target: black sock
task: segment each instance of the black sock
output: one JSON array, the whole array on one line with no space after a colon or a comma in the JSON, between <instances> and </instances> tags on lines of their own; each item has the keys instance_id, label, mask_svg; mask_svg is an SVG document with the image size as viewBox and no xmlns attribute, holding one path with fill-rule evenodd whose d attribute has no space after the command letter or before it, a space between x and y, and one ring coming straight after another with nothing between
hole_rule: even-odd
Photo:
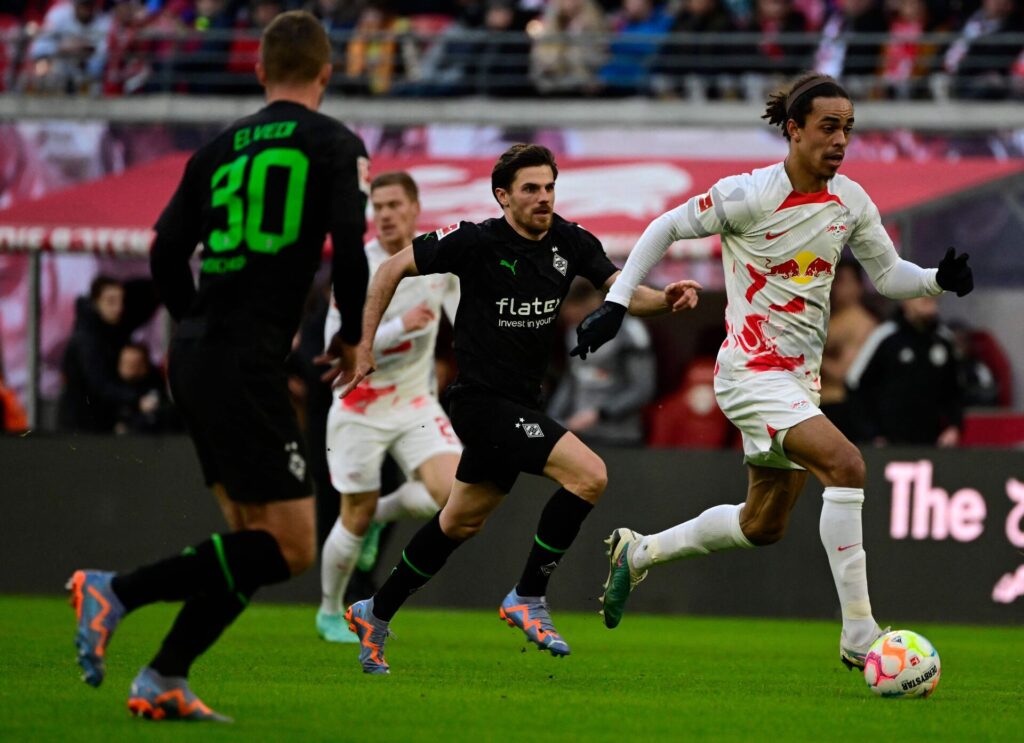
<instances>
[{"instance_id":1,"label":"black sock","mask_svg":"<svg viewBox=\"0 0 1024 743\"><path fill-rule=\"evenodd\" d=\"M444 535L439 523L440 513L438 513L414 535L403 552L402 557L385 582L373 597L373 615L384 621L390 621L394 615L409 596L428 582L443 566L452 552L463 543Z\"/></svg>"},{"instance_id":2,"label":"black sock","mask_svg":"<svg viewBox=\"0 0 1024 743\"><path fill-rule=\"evenodd\" d=\"M516 591L521 596L532 597L545 595L551 574L576 537L584 520L593 509L594 505L561 487L549 500L541 515L532 547Z\"/></svg>"},{"instance_id":3,"label":"black sock","mask_svg":"<svg viewBox=\"0 0 1024 743\"><path fill-rule=\"evenodd\" d=\"M176 618L159 651L149 665L163 676L187 677L192 663L216 641L224 631L242 612L255 590L230 592L226 591L193 597L187 600Z\"/></svg>"},{"instance_id":4,"label":"black sock","mask_svg":"<svg viewBox=\"0 0 1024 743\"><path fill-rule=\"evenodd\" d=\"M275 539L269 532L261 530L245 530L224 534L215 534L209 539L181 554L115 577L112 582L112 589L128 611L158 601L178 601L205 594L252 592L261 586L284 581L290 577L290 570Z\"/></svg>"}]
</instances>

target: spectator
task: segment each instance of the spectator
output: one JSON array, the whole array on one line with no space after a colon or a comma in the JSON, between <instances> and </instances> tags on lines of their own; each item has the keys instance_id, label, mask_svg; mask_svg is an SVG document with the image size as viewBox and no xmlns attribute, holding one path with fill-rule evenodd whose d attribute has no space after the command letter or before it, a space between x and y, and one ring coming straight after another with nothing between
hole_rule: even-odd
<instances>
[{"instance_id":1,"label":"spectator","mask_svg":"<svg viewBox=\"0 0 1024 743\"><path fill-rule=\"evenodd\" d=\"M531 40L519 24L514 0L490 0L487 4L483 28L487 35L483 43L478 45L475 51L470 71L474 92L503 96L528 95L534 91L529 81Z\"/></svg>"},{"instance_id":2,"label":"spectator","mask_svg":"<svg viewBox=\"0 0 1024 743\"><path fill-rule=\"evenodd\" d=\"M734 437L734 429L718 406L714 391L715 370L717 365L716 357L726 330L718 324L706 327L698 333L693 358L684 369L678 386L655 402L650 408L648 414L649 429L647 442L650 447L708 449L725 448Z\"/></svg>"},{"instance_id":3,"label":"spectator","mask_svg":"<svg viewBox=\"0 0 1024 743\"><path fill-rule=\"evenodd\" d=\"M251 0L248 10L246 22L239 25L231 41L226 65L227 71L233 75L233 79L225 91L239 94L258 95L262 89L255 75L255 67L259 57L259 42L262 31L272 20L284 10L283 0Z\"/></svg>"},{"instance_id":4,"label":"spectator","mask_svg":"<svg viewBox=\"0 0 1024 743\"><path fill-rule=\"evenodd\" d=\"M880 65L881 42L877 40L851 41L851 34L885 34L889 28L880 0L837 0L835 8L828 16L821 30L821 40L815 53L814 64L816 71L842 80L852 93L851 84L858 90L863 90L865 81L844 79L850 76L865 78L876 76Z\"/></svg>"},{"instance_id":5,"label":"spectator","mask_svg":"<svg viewBox=\"0 0 1024 743\"><path fill-rule=\"evenodd\" d=\"M56 4L47 12L39 35L30 48L29 55L33 65L26 87L31 90L99 93L106 61L108 37L111 26L111 18L99 10L99 0L66 0Z\"/></svg>"},{"instance_id":6,"label":"spectator","mask_svg":"<svg viewBox=\"0 0 1024 743\"><path fill-rule=\"evenodd\" d=\"M345 72L349 83L344 87L358 93L378 95L388 93L397 76L405 76L407 70L414 70L417 62L417 52L414 41L408 34L410 29L408 19L392 15L383 2L371 2L363 10L347 46Z\"/></svg>"},{"instance_id":7,"label":"spectator","mask_svg":"<svg viewBox=\"0 0 1024 743\"><path fill-rule=\"evenodd\" d=\"M151 73L149 58L155 51L154 46L139 37L139 32L149 24L145 5L139 0L114 0L111 12L112 21L108 41L108 52L103 84L104 95L130 94L143 88Z\"/></svg>"},{"instance_id":8,"label":"spectator","mask_svg":"<svg viewBox=\"0 0 1024 743\"><path fill-rule=\"evenodd\" d=\"M61 427L71 430L91 432L112 432L121 405L139 405L138 391L119 380L117 369L120 351L129 342L132 331L153 314L156 304L151 281L135 280L124 284L107 276L98 276L92 283L89 297L78 299L75 326L65 352L62 366L65 382L59 405Z\"/></svg>"},{"instance_id":9,"label":"spectator","mask_svg":"<svg viewBox=\"0 0 1024 743\"><path fill-rule=\"evenodd\" d=\"M751 28L761 34L757 49L761 64L757 69L779 75L788 76L806 68L813 53L813 48L808 48L805 43L795 42L779 37L794 34L803 34L810 30L809 23L803 12L795 7L793 0L757 0Z\"/></svg>"},{"instance_id":10,"label":"spectator","mask_svg":"<svg viewBox=\"0 0 1024 743\"><path fill-rule=\"evenodd\" d=\"M1006 353L989 332L971 327L963 321L950 322L959 363L965 406L986 407L1009 407L1012 402L1012 369Z\"/></svg>"},{"instance_id":11,"label":"spectator","mask_svg":"<svg viewBox=\"0 0 1024 743\"><path fill-rule=\"evenodd\" d=\"M306 9L319 19L323 24L329 35L349 31L354 28L366 4L366 0L314 0L306 5Z\"/></svg>"},{"instance_id":12,"label":"spectator","mask_svg":"<svg viewBox=\"0 0 1024 743\"><path fill-rule=\"evenodd\" d=\"M685 34L689 36L684 40L670 39L660 47L655 64L655 76L652 81L656 92L663 95L676 93L685 88L691 96L702 97L706 95L721 97L717 87L705 91L705 84L715 85L714 81L707 79L730 70L722 64L722 59L729 59L736 50L735 46L715 36L736 31L736 26L731 15L719 0L685 0L670 30L672 34ZM711 35L711 39L701 38L706 35Z\"/></svg>"},{"instance_id":13,"label":"spectator","mask_svg":"<svg viewBox=\"0 0 1024 743\"><path fill-rule=\"evenodd\" d=\"M609 60L600 70L599 75L605 95L632 95L646 92L649 82L649 73L664 37L672 26L673 18L651 0L623 0L622 11L613 18L611 26L613 36L609 49Z\"/></svg>"},{"instance_id":14,"label":"spectator","mask_svg":"<svg viewBox=\"0 0 1024 743\"><path fill-rule=\"evenodd\" d=\"M847 377L851 413L860 433L860 440L883 444L955 446L959 443L963 414L963 396L958 377L958 366L951 332L939 323L936 298L920 297L902 301L895 319L880 326L870 336L851 366Z\"/></svg>"},{"instance_id":15,"label":"spectator","mask_svg":"<svg viewBox=\"0 0 1024 743\"><path fill-rule=\"evenodd\" d=\"M854 440L857 434L850 418L845 381L850 366L871 334L878 324L873 314L866 309L863 303L864 288L863 270L858 262L849 258L843 258L835 265L835 274L831 290L831 313L821 367L820 409L846 437Z\"/></svg>"},{"instance_id":16,"label":"spectator","mask_svg":"<svg viewBox=\"0 0 1024 743\"><path fill-rule=\"evenodd\" d=\"M227 0L195 0L195 8L196 14L192 22L192 32L198 32L198 37L186 45L184 57L186 61L179 63L179 77L188 81L189 92L204 94L222 92L227 81L226 64L231 41L230 36L234 23L228 8Z\"/></svg>"},{"instance_id":17,"label":"spectator","mask_svg":"<svg viewBox=\"0 0 1024 743\"><path fill-rule=\"evenodd\" d=\"M1010 89L1011 71L1024 46L1018 39L1024 28L1015 0L982 0L981 7L967 19L958 38L944 54L945 71L952 76L952 93L955 97L977 99L999 99L1007 97Z\"/></svg>"},{"instance_id":18,"label":"spectator","mask_svg":"<svg viewBox=\"0 0 1024 743\"><path fill-rule=\"evenodd\" d=\"M128 434L143 433L148 434L161 433L172 427L173 414L163 375L153 366L148 349L144 345L130 342L121 348L117 365L117 372L120 383L134 392L134 401L119 403L114 430L116 434Z\"/></svg>"},{"instance_id":19,"label":"spectator","mask_svg":"<svg viewBox=\"0 0 1024 743\"><path fill-rule=\"evenodd\" d=\"M944 29L932 21L927 0L893 0L891 7L892 12L889 22L889 38L882 51L882 79L887 98L921 98L927 91L926 81L938 49L935 45L921 42L921 36Z\"/></svg>"},{"instance_id":20,"label":"spectator","mask_svg":"<svg viewBox=\"0 0 1024 743\"><path fill-rule=\"evenodd\" d=\"M604 58L604 52L598 40L608 30L603 12L594 0L551 0L545 9L542 19L542 32L535 38L531 53L531 77L538 91L544 94L575 94L592 92L597 86L596 73Z\"/></svg>"},{"instance_id":21,"label":"spectator","mask_svg":"<svg viewBox=\"0 0 1024 743\"><path fill-rule=\"evenodd\" d=\"M402 86L396 91L403 94L424 96L486 94L513 96L533 93L529 78L530 52L530 37L517 25L517 17L512 0L488 0L483 18L483 26L478 29L469 26L475 6L469 3L464 6L463 20L450 26L425 57L416 82Z\"/></svg>"},{"instance_id":22,"label":"spectator","mask_svg":"<svg viewBox=\"0 0 1024 743\"><path fill-rule=\"evenodd\" d=\"M642 409L654 398L656 378L655 360L648 332L643 322L632 316L627 316L618 335L592 354L586 362L577 357L569 358L564 376L551 399L548 408L549 415L588 443L640 446L644 440ZM562 320L567 326L567 346L572 347L576 342L575 326L603 303L603 294L587 283L576 282L566 299L562 311Z\"/></svg>"},{"instance_id":23,"label":"spectator","mask_svg":"<svg viewBox=\"0 0 1024 743\"><path fill-rule=\"evenodd\" d=\"M2 345L0 345L0 433L22 433L28 429L28 418L24 408L13 390L6 386L3 371L3 360Z\"/></svg>"}]
</instances>

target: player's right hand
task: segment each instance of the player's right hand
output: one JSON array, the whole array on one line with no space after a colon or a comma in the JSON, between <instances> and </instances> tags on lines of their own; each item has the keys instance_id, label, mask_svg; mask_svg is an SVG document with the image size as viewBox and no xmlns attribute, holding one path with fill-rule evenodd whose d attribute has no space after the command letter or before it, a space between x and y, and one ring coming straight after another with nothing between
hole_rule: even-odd
<instances>
[{"instance_id":1,"label":"player's right hand","mask_svg":"<svg viewBox=\"0 0 1024 743\"><path fill-rule=\"evenodd\" d=\"M321 375L321 381L328 383L333 387L337 387L345 383L355 368L357 361L357 346L346 343L338 331L331 339L325 352L313 359L314 364L328 366L328 370ZM373 365L372 348L370 354L370 364Z\"/></svg>"},{"instance_id":2,"label":"player's right hand","mask_svg":"<svg viewBox=\"0 0 1024 743\"><path fill-rule=\"evenodd\" d=\"M686 279L671 283L664 288L665 299L672 312L676 312L688 309L694 309L698 305L699 299L698 292L704 288L698 281Z\"/></svg>"},{"instance_id":3,"label":"player's right hand","mask_svg":"<svg viewBox=\"0 0 1024 743\"><path fill-rule=\"evenodd\" d=\"M351 362L335 380L332 386L337 389L339 398L344 398L368 376L375 371L375 361L371 345L361 343L354 347Z\"/></svg>"},{"instance_id":4,"label":"player's right hand","mask_svg":"<svg viewBox=\"0 0 1024 743\"><path fill-rule=\"evenodd\" d=\"M577 344L570 352L570 356L579 356L582 360L586 359L587 354L595 351L615 336L620 328L626 313L626 307L615 302L605 301L602 305L588 315L577 327Z\"/></svg>"},{"instance_id":5,"label":"player's right hand","mask_svg":"<svg viewBox=\"0 0 1024 743\"><path fill-rule=\"evenodd\" d=\"M429 325L436 317L434 312L424 303L409 310L402 315L403 330L407 333L423 329Z\"/></svg>"}]
</instances>

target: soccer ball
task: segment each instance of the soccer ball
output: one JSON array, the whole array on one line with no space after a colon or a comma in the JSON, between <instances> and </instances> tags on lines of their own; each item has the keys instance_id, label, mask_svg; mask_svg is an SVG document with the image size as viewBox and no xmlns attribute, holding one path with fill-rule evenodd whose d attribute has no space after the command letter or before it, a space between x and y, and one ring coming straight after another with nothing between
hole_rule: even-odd
<instances>
[{"instance_id":1,"label":"soccer ball","mask_svg":"<svg viewBox=\"0 0 1024 743\"><path fill-rule=\"evenodd\" d=\"M868 688L883 697L926 697L933 693L940 679L941 669L940 658L932 644L921 635L909 630L897 630L885 634L871 645L865 660L864 675Z\"/></svg>"}]
</instances>

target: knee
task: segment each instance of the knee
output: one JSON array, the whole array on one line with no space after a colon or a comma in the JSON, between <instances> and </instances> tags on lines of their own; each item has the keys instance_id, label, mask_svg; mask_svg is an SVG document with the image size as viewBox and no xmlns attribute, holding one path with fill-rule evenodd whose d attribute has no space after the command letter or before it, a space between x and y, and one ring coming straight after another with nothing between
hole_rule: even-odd
<instances>
[{"instance_id":1,"label":"knee","mask_svg":"<svg viewBox=\"0 0 1024 743\"><path fill-rule=\"evenodd\" d=\"M358 497L343 495L341 516L342 524L347 531L357 536L366 535L376 509L377 497Z\"/></svg>"},{"instance_id":2,"label":"knee","mask_svg":"<svg viewBox=\"0 0 1024 743\"><path fill-rule=\"evenodd\" d=\"M447 517L444 511L441 512L440 526L443 533L452 540L465 541L477 535L482 529L486 521L486 516L470 515L461 515L457 517Z\"/></svg>"},{"instance_id":3,"label":"knee","mask_svg":"<svg viewBox=\"0 0 1024 743\"><path fill-rule=\"evenodd\" d=\"M316 561L317 553L314 535L309 534L307 538L297 538L283 541L279 538L279 547L292 575L299 575L311 567Z\"/></svg>"},{"instance_id":4,"label":"knee","mask_svg":"<svg viewBox=\"0 0 1024 743\"><path fill-rule=\"evenodd\" d=\"M860 488L864 486L866 474L866 467L860 451L852 444L848 443L839 453L832 458L827 473L830 482L822 483L827 486L848 487Z\"/></svg>"},{"instance_id":5,"label":"knee","mask_svg":"<svg viewBox=\"0 0 1024 743\"><path fill-rule=\"evenodd\" d=\"M427 485L427 489L430 496L439 507L443 507L447 501L451 490L451 486L450 483L446 486L439 483L431 483Z\"/></svg>"},{"instance_id":6,"label":"knee","mask_svg":"<svg viewBox=\"0 0 1024 743\"><path fill-rule=\"evenodd\" d=\"M751 509L746 506L740 516L740 526L743 534L752 545L759 546L765 546L773 544L781 540L785 534L787 526L787 521L762 512L748 513Z\"/></svg>"},{"instance_id":7,"label":"knee","mask_svg":"<svg viewBox=\"0 0 1024 743\"><path fill-rule=\"evenodd\" d=\"M342 524L347 532L357 536L364 536L369 529L372 517L372 511L356 510L342 512Z\"/></svg>"},{"instance_id":8,"label":"knee","mask_svg":"<svg viewBox=\"0 0 1024 743\"><path fill-rule=\"evenodd\" d=\"M597 502L606 489L608 482L608 478L606 465L598 456L595 455L578 468L570 482L562 483L563 487L584 500L593 504Z\"/></svg>"}]
</instances>

